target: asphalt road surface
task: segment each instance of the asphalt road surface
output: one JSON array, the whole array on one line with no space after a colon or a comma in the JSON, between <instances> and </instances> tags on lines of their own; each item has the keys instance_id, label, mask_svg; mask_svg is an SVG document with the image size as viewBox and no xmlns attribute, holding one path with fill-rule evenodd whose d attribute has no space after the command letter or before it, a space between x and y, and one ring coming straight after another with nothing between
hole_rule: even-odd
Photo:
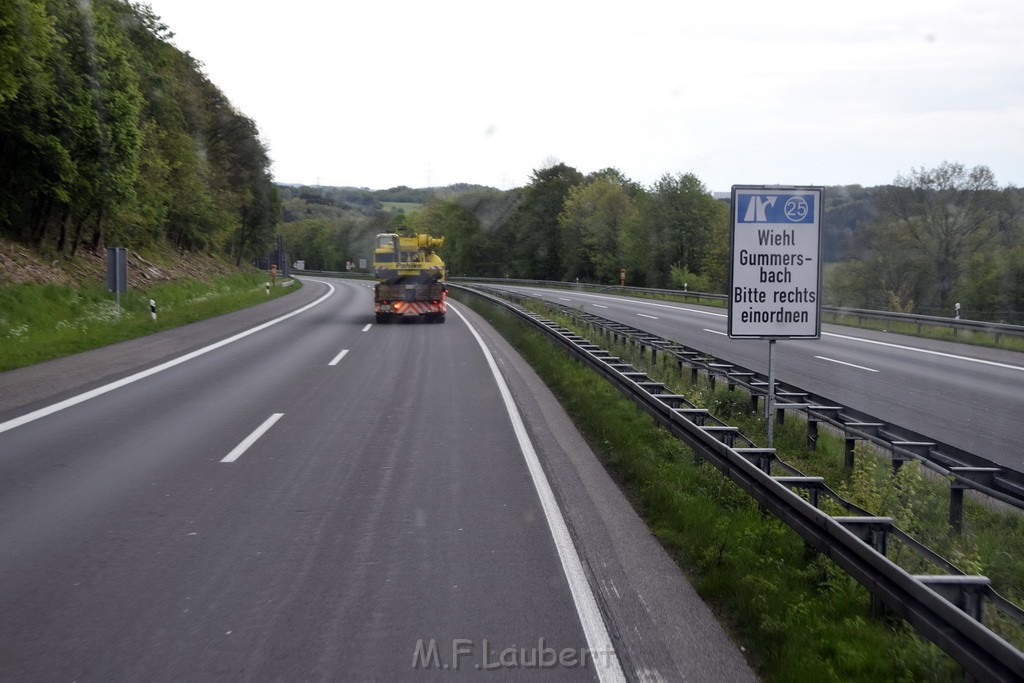
<instances>
[{"instance_id":1,"label":"asphalt road surface","mask_svg":"<svg viewBox=\"0 0 1024 683\"><path fill-rule=\"evenodd\" d=\"M1024 470L1024 354L1020 353L825 324L821 340L784 340L776 343L776 379L1018 470ZM586 311L662 336L759 372L767 373L767 342L758 340L730 340L726 335L727 321L724 309L567 290L517 287L511 288L570 306L582 306Z\"/></svg>"},{"instance_id":2,"label":"asphalt road surface","mask_svg":"<svg viewBox=\"0 0 1024 683\"><path fill-rule=\"evenodd\" d=\"M371 296L365 282L307 280L301 291L245 311L85 354L0 374L0 680L422 680L480 674L498 680L540 677L562 680L753 680L742 656L627 504L546 389L497 334L466 308L453 304L446 324L373 324Z\"/></svg>"}]
</instances>

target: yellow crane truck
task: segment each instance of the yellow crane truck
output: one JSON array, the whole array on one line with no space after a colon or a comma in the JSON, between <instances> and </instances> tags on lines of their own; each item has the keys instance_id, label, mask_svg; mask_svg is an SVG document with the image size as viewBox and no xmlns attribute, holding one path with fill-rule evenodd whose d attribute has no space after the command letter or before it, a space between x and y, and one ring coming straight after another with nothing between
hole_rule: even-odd
<instances>
[{"instance_id":1,"label":"yellow crane truck","mask_svg":"<svg viewBox=\"0 0 1024 683\"><path fill-rule=\"evenodd\" d=\"M443 238L422 234L381 233L376 236L373 265L377 283L374 290L374 303L377 324L407 316L418 316L429 322L445 322L447 292L444 263L435 253L443 244Z\"/></svg>"}]
</instances>

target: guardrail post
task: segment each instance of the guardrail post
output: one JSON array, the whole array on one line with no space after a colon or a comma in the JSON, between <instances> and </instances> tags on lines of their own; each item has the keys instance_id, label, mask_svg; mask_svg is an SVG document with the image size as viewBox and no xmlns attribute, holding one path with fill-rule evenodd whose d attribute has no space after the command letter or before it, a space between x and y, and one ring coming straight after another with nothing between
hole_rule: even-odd
<instances>
[{"instance_id":1,"label":"guardrail post","mask_svg":"<svg viewBox=\"0 0 1024 683\"><path fill-rule=\"evenodd\" d=\"M816 451L816 447L818 438L818 420L808 419L807 424L807 448L811 451Z\"/></svg>"},{"instance_id":2,"label":"guardrail post","mask_svg":"<svg viewBox=\"0 0 1024 683\"><path fill-rule=\"evenodd\" d=\"M962 532L964 491L965 487L955 480L951 482L950 494L949 517L949 524L953 532L958 535Z\"/></svg>"},{"instance_id":3,"label":"guardrail post","mask_svg":"<svg viewBox=\"0 0 1024 683\"><path fill-rule=\"evenodd\" d=\"M750 393L751 405L751 412L757 415L760 411L760 397L755 393Z\"/></svg>"},{"instance_id":4,"label":"guardrail post","mask_svg":"<svg viewBox=\"0 0 1024 683\"><path fill-rule=\"evenodd\" d=\"M915 575L913 578L927 586L974 619L979 622L983 622L985 594L992 583L987 577L972 575Z\"/></svg>"},{"instance_id":5,"label":"guardrail post","mask_svg":"<svg viewBox=\"0 0 1024 683\"><path fill-rule=\"evenodd\" d=\"M956 478L950 480L950 495L949 524L953 532L957 534L962 532L964 491L971 486ZM990 487L994 485L994 477L1001 472L1001 468L985 467L950 467L951 473L964 477L971 481Z\"/></svg>"},{"instance_id":6,"label":"guardrail post","mask_svg":"<svg viewBox=\"0 0 1024 683\"><path fill-rule=\"evenodd\" d=\"M893 477L897 476L902 467L904 463L911 459L892 453L892 473Z\"/></svg>"},{"instance_id":7,"label":"guardrail post","mask_svg":"<svg viewBox=\"0 0 1024 683\"><path fill-rule=\"evenodd\" d=\"M833 519L864 542L870 546L883 557L887 557L889 531L893 523L892 518L884 517L834 517ZM871 599L871 612L876 617L884 615L886 611L885 603L872 592Z\"/></svg>"},{"instance_id":8,"label":"guardrail post","mask_svg":"<svg viewBox=\"0 0 1024 683\"><path fill-rule=\"evenodd\" d=\"M844 451L845 459L845 469L848 471L853 471L855 464L855 448L857 439L852 437L847 436L845 439L845 447Z\"/></svg>"},{"instance_id":9,"label":"guardrail post","mask_svg":"<svg viewBox=\"0 0 1024 683\"><path fill-rule=\"evenodd\" d=\"M777 454L774 448L735 448L734 450L760 469L761 471L770 476L772 475L772 465L777 456Z\"/></svg>"},{"instance_id":10,"label":"guardrail post","mask_svg":"<svg viewBox=\"0 0 1024 683\"><path fill-rule=\"evenodd\" d=\"M791 476L778 476L773 478L779 483L799 491L806 491L810 502L815 508L820 509L821 492L825 484L823 477Z\"/></svg>"}]
</instances>

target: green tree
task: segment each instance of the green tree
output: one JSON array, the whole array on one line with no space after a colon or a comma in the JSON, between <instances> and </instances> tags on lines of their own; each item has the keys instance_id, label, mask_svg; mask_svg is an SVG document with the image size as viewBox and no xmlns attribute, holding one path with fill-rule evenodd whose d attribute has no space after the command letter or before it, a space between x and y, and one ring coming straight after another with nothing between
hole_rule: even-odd
<instances>
[{"instance_id":1,"label":"green tree","mask_svg":"<svg viewBox=\"0 0 1024 683\"><path fill-rule=\"evenodd\" d=\"M929 281L929 264L915 247L912 238L905 232L893 229L889 223L878 220L862 229L863 246L852 260L834 266L828 272L825 285L827 304L832 305L909 312L916 310Z\"/></svg>"},{"instance_id":2,"label":"green tree","mask_svg":"<svg viewBox=\"0 0 1024 683\"><path fill-rule=\"evenodd\" d=\"M704 283L710 292L725 293L728 287L730 260L730 217L727 209L720 213L718 220L712 224L709 237L710 242L704 256L702 271L706 279Z\"/></svg>"},{"instance_id":3,"label":"green tree","mask_svg":"<svg viewBox=\"0 0 1024 683\"><path fill-rule=\"evenodd\" d=\"M501 231L506 241L503 246L507 254L508 272L514 277L549 280L557 279L563 275L561 248L561 232L558 218L563 209L564 202L571 188L583 182L583 176L579 171L562 163L557 163L547 168L534 171L530 185L525 188L523 200L516 209L510 221L509 229Z\"/></svg>"},{"instance_id":4,"label":"green tree","mask_svg":"<svg viewBox=\"0 0 1024 683\"><path fill-rule=\"evenodd\" d=\"M998 210L997 186L992 172L984 165L969 169L959 163L944 162L933 169L914 169L909 176L898 176L894 184L882 194L883 213L893 221L896 227L907 235L912 246L930 265L933 275L927 296L943 310L951 305L951 293L957 285L968 263L969 257L987 243L995 233Z\"/></svg>"},{"instance_id":5,"label":"green tree","mask_svg":"<svg viewBox=\"0 0 1024 683\"><path fill-rule=\"evenodd\" d=\"M164 241L185 249L230 249L238 261L262 250L273 233L279 201L269 171L269 157L254 123L232 107L220 91L202 74L199 63L167 42L171 34L149 8L123 0L0 0L0 232L47 250L74 253L83 243L96 250L110 238L129 247Z\"/></svg>"},{"instance_id":6,"label":"green tree","mask_svg":"<svg viewBox=\"0 0 1024 683\"><path fill-rule=\"evenodd\" d=\"M675 176L665 174L653 186L650 191L651 199L644 204L643 219L647 227L648 248L652 251L647 276L649 283L654 286L664 286L669 283L671 268L677 266L700 275L712 245L714 228L721 220L726 208L714 199L700 180L694 174L682 174Z\"/></svg>"},{"instance_id":7,"label":"green tree","mask_svg":"<svg viewBox=\"0 0 1024 683\"><path fill-rule=\"evenodd\" d=\"M620 236L627 230L629 225L639 220L639 213L627 182L617 172L596 176L588 182L571 188L559 217L563 242L564 280L579 278L587 281L618 282L620 269L625 265L620 247Z\"/></svg>"}]
</instances>

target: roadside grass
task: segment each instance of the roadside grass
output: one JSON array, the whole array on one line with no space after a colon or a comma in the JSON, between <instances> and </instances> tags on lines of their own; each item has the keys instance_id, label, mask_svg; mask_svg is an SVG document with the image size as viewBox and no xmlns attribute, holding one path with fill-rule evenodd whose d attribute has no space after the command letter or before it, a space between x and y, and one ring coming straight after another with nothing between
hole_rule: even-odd
<instances>
[{"instance_id":1,"label":"roadside grass","mask_svg":"<svg viewBox=\"0 0 1024 683\"><path fill-rule=\"evenodd\" d=\"M302 286L296 281L293 286L283 287L281 282L267 295L265 288L267 277L260 273L241 273L236 275L215 277L210 283L192 279L130 290L120 296L120 310L115 304L114 295L106 291L104 284L91 284L78 288L57 285L17 284L0 287L0 372L162 331L250 306L287 293ZM150 320L150 299L157 303L157 321Z\"/></svg>"},{"instance_id":2,"label":"roadside grass","mask_svg":"<svg viewBox=\"0 0 1024 683\"><path fill-rule=\"evenodd\" d=\"M958 666L935 646L919 636L901 619L871 617L869 593L822 555L808 550L801 538L775 518L761 512L756 503L710 464L696 464L693 453L597 374L572 359L567 352L507 312L468 294L454 293L456 297L487 318L531 364L556 395L654 533L739 642L762 677L768 680L860 681L909 680L953 681L963 679Z\"/></svg>"}]
</instances>

